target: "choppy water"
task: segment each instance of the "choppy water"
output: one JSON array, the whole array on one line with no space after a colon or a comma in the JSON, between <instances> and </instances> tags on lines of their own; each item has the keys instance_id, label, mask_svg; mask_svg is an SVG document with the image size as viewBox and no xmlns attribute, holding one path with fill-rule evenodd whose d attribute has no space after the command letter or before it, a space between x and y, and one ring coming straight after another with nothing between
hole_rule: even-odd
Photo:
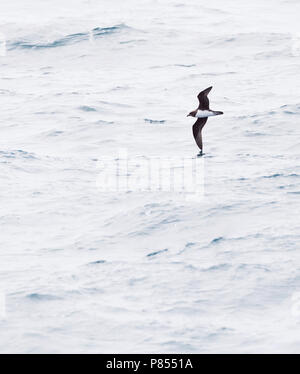
<instances>
[{"instance_id":1,"label":"choppy water","mask_svg":"<svg viewBox=\"0 0 300 374\"><path fill-rule=\"evenodd\" d=\"M0 6L1 33L6 37L6 54L0 57L0 110L1 244L0 284L6 304L0 317L0 352L5 353L94 353L177 352L206 353L299 352L300 294L299 244L300 172L299 7L299 1L199 1L111 1L57 0L49 2L13 0ZM210 95L212 109L224 111L224 116L210 119L204 129L205 196L202 201L190 202L167 193L101 192L96 186L98 160L105 156L115 157L118 149L127 149L129 155L141 157L153 156L163 158L175 155L192 159L198 151L191 134L192 121L185 115L195 108L197 92L211 85L215 86Z\"/></svg>"}]
</instances>

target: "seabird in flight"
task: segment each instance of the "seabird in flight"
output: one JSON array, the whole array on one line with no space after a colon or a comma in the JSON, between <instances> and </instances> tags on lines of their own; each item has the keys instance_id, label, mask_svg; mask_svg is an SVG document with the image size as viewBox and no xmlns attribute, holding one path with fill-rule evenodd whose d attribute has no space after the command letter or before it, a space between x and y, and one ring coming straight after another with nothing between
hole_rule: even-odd
<instances>
[{"instance_id":1,"label":"seabird in flight","mask_svg":"<svg viewBox=\"0 0 300 374\"><path fill-rule=\"evenodd\" d=\"M186 116L190 116L198 118L197 119L197 120L193 126L193 135L195 139L196 143L200 149L200 151L199 155L203 155L202 130L202 129L206 123L208 117L213 116L220 115L224 113L220 111L214 111L209 109L209 100L207 96L210 91L211 91L212 87L209 87L198 94L199 105L197 109L191 112Z\"/></svg>"}]
</instances>

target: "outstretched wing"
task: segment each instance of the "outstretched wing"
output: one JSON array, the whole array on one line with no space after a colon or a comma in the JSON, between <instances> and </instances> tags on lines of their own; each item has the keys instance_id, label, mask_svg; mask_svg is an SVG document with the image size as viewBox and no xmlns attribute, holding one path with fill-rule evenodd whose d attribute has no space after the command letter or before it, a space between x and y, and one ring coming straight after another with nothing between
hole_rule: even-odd
<instances>
[{"instance_id":1,"label":"outstretched wing","mask_svg":"<svg viewBox=\"0 0 300 374\"><path fill-rule=\"evenodd\" d=\"M210 91L211 91L212 87L212 86L202 91L198 94L199 105L198 109L203 110L209 110L209 100L207 96Z\"/></svg>"},{"instance_id":2,"label":"outstretched wing","mask_svg":"<svg viewBox=\"0 0 300 374\"><path fill-rule=\"evenodd\" d=\"M207 121L207 117L203 117L205 118L198 118L197 120L193 126L193 135L195 139L196 143L201 150L203 149L202 140L202 129L206 123Z\"/></svg>"}]
</instances>

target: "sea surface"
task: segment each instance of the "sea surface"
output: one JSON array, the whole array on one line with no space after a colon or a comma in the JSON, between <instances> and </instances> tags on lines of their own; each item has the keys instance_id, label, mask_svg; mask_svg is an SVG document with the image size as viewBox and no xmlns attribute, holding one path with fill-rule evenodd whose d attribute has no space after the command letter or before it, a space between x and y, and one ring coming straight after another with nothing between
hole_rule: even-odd
<instances>
[{"instance_id":1,"label":"sea surface","mask_svg":"<svg viewBox=\"0 0 300 374\"><path fill-rule=\"evenodd\" d=\"M254 1L112 0L11 0L0 4L0 322L0 353L299 353L300 341L300 52L299 0ZM204 169L203 196L198 199L186 199L181 192L139 191L133 186L127 190L101 189L97 183L103 158L117 161L120 153L134 159L155 158L161 160L177 157L195 161ZM192 134L193 119L185 116L197 107L197 92L213 85L209 96L212 109L224 111L224 115L209 119L203 131L204 155L200 160Z\"/></svg>"}]
</instances>

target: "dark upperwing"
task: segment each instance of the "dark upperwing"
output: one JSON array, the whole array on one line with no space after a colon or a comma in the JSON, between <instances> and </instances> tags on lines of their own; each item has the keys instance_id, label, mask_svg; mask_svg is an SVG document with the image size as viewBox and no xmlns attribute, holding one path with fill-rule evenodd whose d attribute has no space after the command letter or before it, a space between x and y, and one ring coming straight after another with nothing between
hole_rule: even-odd
<instances>
[{"instance_id":1,"label":"dark upperwing","mask_svg":"<svg viewBox=\"0 0 300 374\"><path fill-rule=\"evenodd\" d=\"M193 135L195 139L196 143L201 150L202 150L203 147L202 142L202 132L201 134L202 129L206 123L207 121L207 117L203 117L205 118L198 118L194 125L193 126Z\"/></svg>"},{"instance_id":2,"label":"dark upperwing","mask_svg":"<svg viewBox=\"0 0 300 374\"><path fill-rule=\"evenodd\" d=\"M209 110L209 100L207 96L210 91L211 91L212 87L212 86L202 91L198 94L199 105L198 109L203 110Z\"/></svg>"}]
</instances>

